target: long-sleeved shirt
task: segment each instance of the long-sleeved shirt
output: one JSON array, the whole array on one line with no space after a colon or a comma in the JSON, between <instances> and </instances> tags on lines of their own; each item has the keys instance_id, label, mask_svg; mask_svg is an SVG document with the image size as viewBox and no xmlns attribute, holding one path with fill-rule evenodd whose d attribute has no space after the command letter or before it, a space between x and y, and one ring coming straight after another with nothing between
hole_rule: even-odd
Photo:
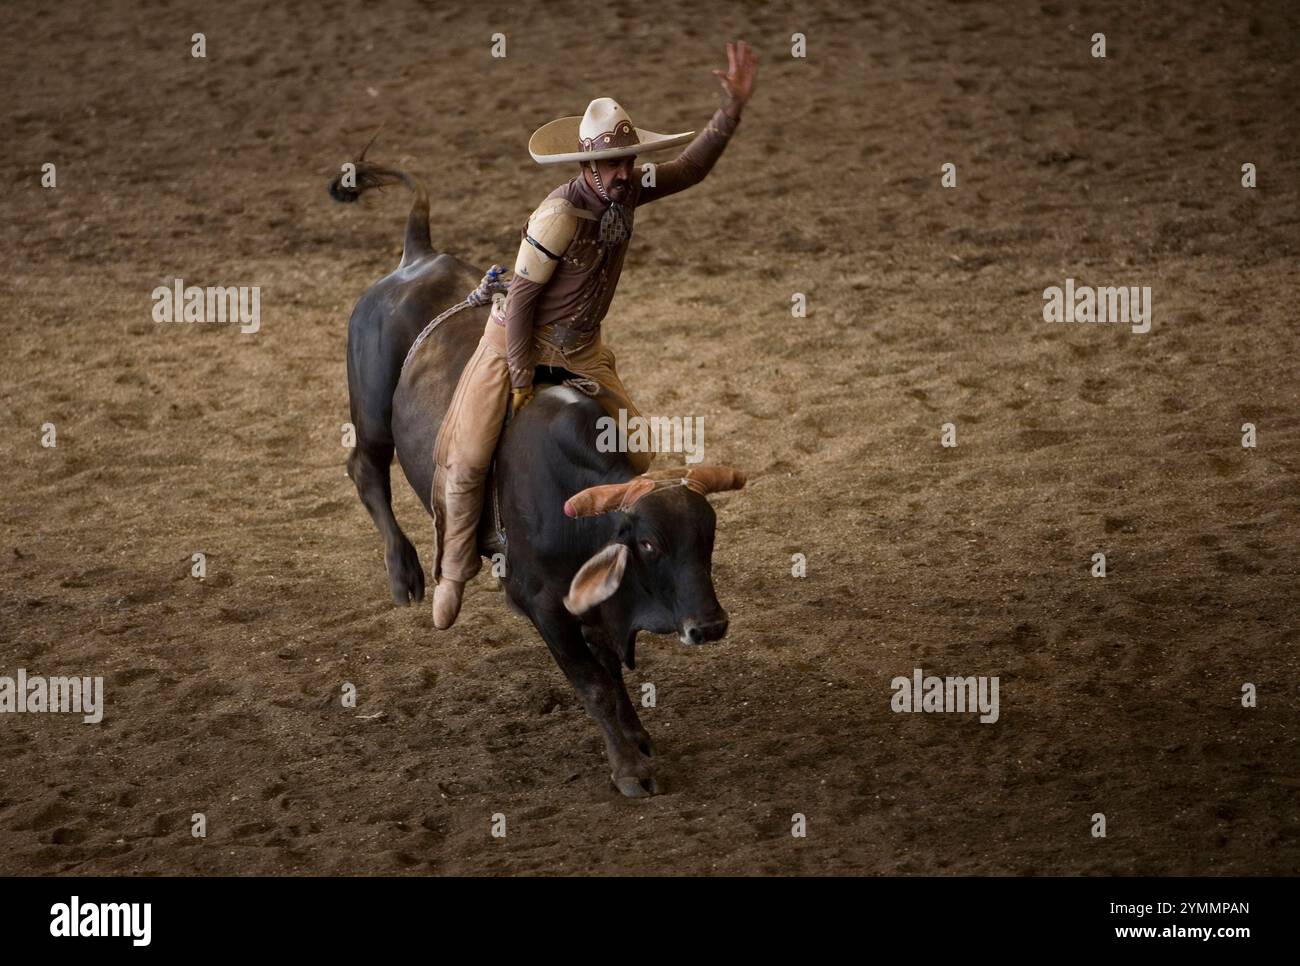
<instances>
[{"instance_id":1,"label":"long-sleeved shirt","mask_svg":"<svg viewBox=\"0 0 1300 966\"><path fill-rule=\"evenodd\" d=\"M512 388L532 386L536 339L562 345L586 344L594 338L614 296L631 235L632 221L636 207L681 191L703 180L717 161L740 122L719 109L678 158L654 167L654 185L645 187L639 174L631 179L629 198L624 204L628 218L628 237L616 245L601 246L598 240L600 218L608 205L587 182L582 173L550 193L548 199L562 198L587 217L577 217L574 237L562 254L551 278L542 284L514 274L499 318L507 328L507 358Z\"/></svg>"}]
</instances>

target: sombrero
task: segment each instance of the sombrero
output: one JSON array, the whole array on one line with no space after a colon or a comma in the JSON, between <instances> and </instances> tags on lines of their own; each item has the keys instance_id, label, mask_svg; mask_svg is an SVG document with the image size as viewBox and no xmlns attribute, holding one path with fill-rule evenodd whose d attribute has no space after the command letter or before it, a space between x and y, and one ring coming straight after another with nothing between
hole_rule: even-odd
<instances>
[{"instance_id":1,"label":"sombrero","mask_svg":"<svg viewBox=\"0 0 1300 966\"><path fill-rule=\"evenodd\" d=\"M534 132L528 144L530 154L538 164L581 162L638 155L675 146L690 140L697 133L693 131L667 135L634 127L626 111L613 98L598 98L590 102L584 115L563 117L549 122Z\"/></svg>"}]
</instances>

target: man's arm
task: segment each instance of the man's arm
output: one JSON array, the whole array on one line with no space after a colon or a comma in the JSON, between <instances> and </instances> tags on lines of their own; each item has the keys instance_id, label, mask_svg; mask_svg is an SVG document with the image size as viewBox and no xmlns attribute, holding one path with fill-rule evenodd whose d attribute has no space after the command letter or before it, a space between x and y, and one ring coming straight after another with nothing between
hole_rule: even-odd
<instances>
[{"instance_id":1,"label":"man's arm","mask_svg":"<svg viewBox=\"0 0 1300 966\"><path fill-rule=\"evenodd\" d=\"M506 323L507 362L512 390L522 390L531 388L533 378L533 332L536 303L545 285L527 280L516 273L510 284L504 311Z\"/></svg>"},{"instance_id":2,"label":"man's arm","mask_svg":"<svg viewBox=\"0 0 1300 966\"><path fill-rule=\"evenodd\" d=\"M703 180L719 158L737 127L744 106L752 94L756 78L757 60L751 48L743 42L727 42L728 71L716 69L712 72L718 77L728 97L726 104L717 110L706 126L679 157L672 161L655 167L655 184L641 188L638 204L645 204L678 192Z\"/></svg>"},{"instance_id":3,"label":"man's arm","mask_svg":"<svg viewBox=\"0 0 1300 966\"><path fill-rule=\"evenodd\" d=\"M521 243L504 309L507 349L507 364L517 412L530 396L534 372L533 341L534 319L537 301L576 233L577 217L568 202L561 198L551 198L544 202L531 216Z\"/></svg>"}]
</instances>

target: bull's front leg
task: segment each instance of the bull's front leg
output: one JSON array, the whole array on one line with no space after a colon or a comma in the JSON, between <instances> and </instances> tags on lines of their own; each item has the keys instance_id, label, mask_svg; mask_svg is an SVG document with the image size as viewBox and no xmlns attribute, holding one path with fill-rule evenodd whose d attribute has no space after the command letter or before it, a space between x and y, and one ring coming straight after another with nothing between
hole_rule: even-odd
<instances>
[{"instance_id":1,"label":"bull's front leg","mask_svg":"<svg viewBox=\"0 0 1300 966\"><path fill-rule=\"evenodd\" d=\"M578 621L565 612L552 609L536 616L534 621L564 674L574 688L587 711L601 728L612 770L611 777L618 790L627 797L645 797L658 792L650 759L640 751L637 740L630 735L622 722L625 714L619 701L631 708L620 674L616 680L588 647Z\"/></svg>"},{"instance_id":2,"label":"bull's front leg","mask_svg":"<svg viewBox=\"0 0 1300 966\"><path fill-rule=\"evenodd\" d=\"M622 661L612 645L606 632L593 626L583 625L582 632L590 650L617 685L616 691L618 699L618 719L625 733L645 756L650 757L654 754L653 744L647 731L644 727L627 692L623 677Z\"/></svg>"}]
</instances>

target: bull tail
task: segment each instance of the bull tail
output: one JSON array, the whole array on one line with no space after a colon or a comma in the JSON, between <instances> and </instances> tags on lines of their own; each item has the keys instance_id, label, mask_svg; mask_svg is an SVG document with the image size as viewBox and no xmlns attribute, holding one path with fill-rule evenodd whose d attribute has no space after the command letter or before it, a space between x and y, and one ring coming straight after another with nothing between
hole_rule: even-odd
<instances>
[{"instance_id":1,"label":"bull tail","mask_svg":"<svg viewBox=\"0 0 1300 966\"><path fill-rule=\"evenodd\" d=\"M434 254L430 233L428 192L422 181L406 171L364 159L365 155L378 135L378 129L363 149L355 163L355 179L349 178L349 172L341 172L329 183L329 195L339 203L355 203L366 191L396 184L403 184L413 194L413 203L408 216L405 233L402 266L419 258ZM355 183L345 184L345 180Z\"/></svg>"}]
</instances>

